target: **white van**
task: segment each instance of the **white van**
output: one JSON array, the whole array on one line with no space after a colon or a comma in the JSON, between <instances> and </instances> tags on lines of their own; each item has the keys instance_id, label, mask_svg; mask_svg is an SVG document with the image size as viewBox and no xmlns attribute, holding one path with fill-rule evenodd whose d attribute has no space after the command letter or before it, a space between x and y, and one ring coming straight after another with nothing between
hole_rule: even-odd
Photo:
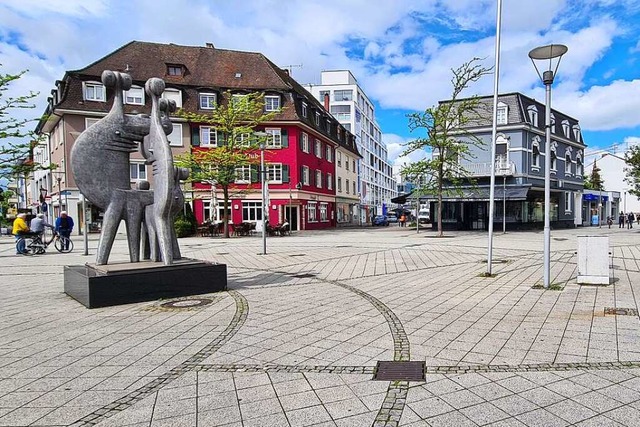
<instances>
[{"instance_id":1,"label":"white van","mask_svg":"<svg viewBox=\"0 0 640 427\"><path fill-rule=\"evenodd\" d=\"M420 209L418 213L418 222L421 224L427 224L431 222L430 215L430 210L428 209Z\"/></svg>"}]
</instances>

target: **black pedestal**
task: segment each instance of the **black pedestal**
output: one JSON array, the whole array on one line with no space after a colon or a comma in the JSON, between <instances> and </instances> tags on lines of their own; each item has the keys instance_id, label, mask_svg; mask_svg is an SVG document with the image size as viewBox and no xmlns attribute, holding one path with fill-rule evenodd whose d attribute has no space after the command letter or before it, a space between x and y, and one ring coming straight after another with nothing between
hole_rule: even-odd
<instances>
[{"instance_id":1,"label":"black pedestal","mask_svg":"<svg viewBox=\"0 0 640 427\"><path fill-rule=\"evenodd\" d=\"M125 263L104 265L64 266L64 292L88 308L103 307L175 297L195 295L226 290L227 284L226 264L217 264L191 259L182 259L169 266L154 262Z\"/></svg>"}]
</instances>

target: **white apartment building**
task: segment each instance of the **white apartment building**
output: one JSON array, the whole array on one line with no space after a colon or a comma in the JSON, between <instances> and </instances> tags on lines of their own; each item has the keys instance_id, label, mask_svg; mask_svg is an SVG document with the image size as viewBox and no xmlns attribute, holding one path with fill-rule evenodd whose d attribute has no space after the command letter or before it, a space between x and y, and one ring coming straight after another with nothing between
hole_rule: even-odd
<instances>
[{"instance_id":1,"label":"white apartment building","mask_svg":"<svg viewBox=\"0 0 640 427\"><path fill-rule=\"evenodd\" d=\"M392 166L388 161L386 145L382 141L382 135L379 127L375 119L375 113L373 104L364 92L351 72L347 70L330 70L321 72L321 85L308 84L304 86L321 102L325 103L325 94L328 95L329 111L344 127L355 135L358 150L363 157L357 161L358 175L357 192L360 199L360 205L353 214L358 217L361 224L370 222L373 215L383 213L383 206L390 207L392 198L397 194L396 183L392 175Z\"/></svg>"}]
</instances>

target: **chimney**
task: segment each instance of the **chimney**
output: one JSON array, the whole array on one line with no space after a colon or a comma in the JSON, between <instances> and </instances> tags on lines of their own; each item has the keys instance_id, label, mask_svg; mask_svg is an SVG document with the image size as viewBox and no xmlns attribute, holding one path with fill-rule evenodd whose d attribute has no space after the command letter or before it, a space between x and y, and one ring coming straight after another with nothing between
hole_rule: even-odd
<instances>
[{"instance_id":1,"label":"chimney","mask_svg":"<svg viewBox=\"0 0 640 427\"><path fill-rule=\"evenodd\" d=\"M209 42L207 42L206 45L207 48L211 48L212 50L214 48L214 44Z\"/></svg>"},{"instance_id":2,"label":"chimney","mask_svg":"<svg viewBox=\"0 0 640 427\"><path fill-rule=\"evenodd\" d=\"M326 111L329 111L330 109L329 105L330 103L330 97L328 93L325 93L324 96L324 107Z\"/></svg>"},{"instance_id":3,"label":"chimney","mask_svg":"<svg viewBox=\"0 0 640 427\"><path fill-rule=\"evenodd\" d=\"M289 76L290 74L289 69L285 68L282 70Z\"/></svg>"}]
</instances>

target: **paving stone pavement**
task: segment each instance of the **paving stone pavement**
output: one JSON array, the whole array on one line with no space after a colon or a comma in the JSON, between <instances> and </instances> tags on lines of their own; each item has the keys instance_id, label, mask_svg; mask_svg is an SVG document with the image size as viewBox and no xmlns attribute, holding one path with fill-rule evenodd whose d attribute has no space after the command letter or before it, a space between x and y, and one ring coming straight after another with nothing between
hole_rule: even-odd
<instances>
[{"instance_id":1,"label":"paving stone pavement","mask_svg":"<svg viewBox=\"0 0 640 427\"><path fill-rule=\"evenodd\" d=\"M495 234L493 277L485 277L487 235L479 232L447 233L450 237L437 240L432 232L392 227L306 232L268 240L268 256L261 255L261 238L181 238L184 256L227 263L229 271L229 291L206 295L212 303L199 307L165 308L160 301L89 310L63 294L62 266L94 261L82 255L80 239L74 253L16 257L13 239L0 237L0 382L0 426L457 426L474 425L517 426L640 426L640 305L640 234L635 230L589 228L553 231L551 276L557 290L539 289L542 273L542 232ZM613 284L609 286L577 286L577 235L610 235ZM425 381L381 381L374 378L377 361L425 361ZM127 260L125 239L115 243L112 261ZM605 313L606 308L637 310L629 315ZM97 240L91 235L90 253L95 254Z\"/></svg>"}]
</instances>

